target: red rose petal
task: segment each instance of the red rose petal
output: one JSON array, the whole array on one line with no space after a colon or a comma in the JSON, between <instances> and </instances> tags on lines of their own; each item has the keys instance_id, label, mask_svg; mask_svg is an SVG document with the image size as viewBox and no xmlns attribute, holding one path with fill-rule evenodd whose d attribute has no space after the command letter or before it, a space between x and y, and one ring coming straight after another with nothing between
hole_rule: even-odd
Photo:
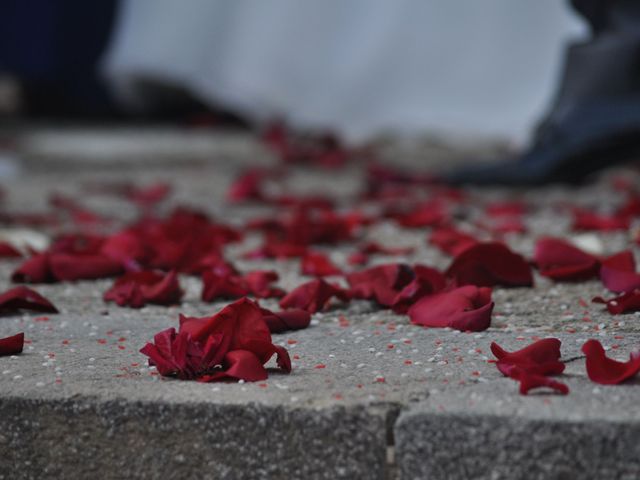
<instances>
[{"instance_id":1,"label":"red rose petal","mask_svg":"<svg viewBox=\"0 0 640 480\"><path fill-rule=\"evenodd\" d=\"M16 355L23 351L24 341L24 333L19 333L19 334L12 336L4 338L0 338L0 356Z\"/></svg>"},{"instance_id":2,"label":"red rose petal","mask_svg":"<svg viewBox=\"0 0 640 480\"><path fill-rule=\"evenodd\" d=\"M477 239L469 234L453 228L446 227L436 229L431 235L428 240L430 244L435 246L444 252L450 255L456 256L469 247L479 242Z\"/></svg>"},{"instance_id":3,"label":"red rose petal","mask_svg":"<svg viewBox=\"0 0 640 480\"><path fill-rule=\"evenodd\" d=\"M48 300L37 292L25 286L19 286L0 294L0 313L13 313L22 310L29 310L41 312L58 313L57 308Z\"/></svg>"},{"instance_id":4,"label":"red rose petal","mask_svg":"<svg viewBox=\"0 0 640 480\"><path fill-rule=\"evenodd\" d=\"M528 371L519 367L511 367L507 376L520 382L519 394L523 395L527 395L530 390L544 387L552 389L563 395L569 394L569 389L567 385L546 376Z\"/></svg>"},{"instance_id":5,"label":"red rose petal","mask_svg":"<svg viewBox=\"0 0 640 480\"><path fill-rule=\"evenodd\" d=\"M628 292L620 296L607 300L601 297L596 297L591 300L595 303L599 303L606 304L607 309L610 313L615 315L630 312L640 311L640 289L637 289L630 292Z\"/></svg>"},{"instance_id":6,"label":"red rose petal","mask_svg":"<svg viewBox=\"0 0 640 480\"><path fill-rule=\"evenodd\" d=\"M561 353L560 354L561 340L554 338L546 338L537 341L520 350L512 352L507 352L494 341L491 345L491 351L498 360L496 366L503 374L508 376L509 372L512 367L518 367L532 374L545 375L557 375L564 371L565 365L560 361Z\"/></svg>"},{"instance_id":7,"label":"red rose petal","mask_svg":"<svg viewBox=\"0 0 640 480\"><path fill-rule=\"evenodd\" d=\"M445 288L446 280L444 275L437 270L433 268L422 265L414 265L413 270L415 276L413 280L399 291L393 301L392 306L393 311L397 313L406 313L408 308L423 297L440 291Z\"/></svg>"},{"instance_id":8,"label":"red rose petal","mask_svg":"<svg viewBox=\"0 0 640 480\"><path fill-rule=\"evenodd\" d=\"M345 290L335 285L328 283L321 279L317 279L303 284L299 286L287 294L279 303L280 307L286 309L296 308L304 310L310 313L314 313L323 309L333 296L343 301L348 301L350 297Z\"/></svg>"},{"instance_id":9,"label":"red rose petal","mask_svg":"<svg viewBox=\"0 0 640 480\"><path fill-rule=\"evenodd\" d=\"M301 258L301 274L306 275L321 277L333 275L338 275L342 273L340 269L331 262L327 255L322 253L309 251Z\"/></svg>"},{"instance_id":10,"label":"red rose petal","mask_svg":"<svg viewBox=\"0 0 640 480\"><path fill-rule=\"evenodd\" d=\"M235 350L227 353L224 358L223 365L223 371L201 376L197 380L201 382L210 382L231 379L243 380L252 382L264 380L268 378L268 374L260 360L253 352L245 350Z\"/></svg>"},{"instance_id":11,"label":"red rose petal","mask_svg":"<svg viewBox=\"0 0 640 480\"><path fill-rule=\"evenodd\" d=\"M456 256L446 272L446 276L453 279L458 286L466 285L485 286L530 286L534 283L530 266L522 256L511 251L506 245L495 242L487 242L474 244Z\"/></svg>"},{"instance_id":12,"label":"red rose petal","mask_svg":"<svg viewBox=\"0 0 640 480\"><path fill-rule=\"evenodd\" d=\"M21 252L8 242L0 242L0 258L16 258L24 256Z\"/></svg>"},{"instance_id":13,"label":"red rose petal","mask_svg":"<svg viewBox=\"0 0 640 480\"><path fill-rule=\"evenodd\" d=\"M547 237L538 240L535 247L534 257L534 261L538 268L541 275L551 278L557 281L580 281L589 279L595 277L598 273L600 266L598 258L580 249L561 239Z\"/></svg>"},{"instance_id":14,"label":"red rose petal","mask_svg":"<svg viewBox=\"0 0 640 480\"><path fill-rule=\"evenodd\" d=\"M354 298L374 300L382 306L389 307L395 303L398 299L398 294L414 280L415 276L414 272L408 265L397 263L381 265L356 272L349 273L346 278L350 286L350 294Z\"/></svg>"},{"instance_id":15,"label":"red rose petal","mask_svg":"<svg viewBox=\"0 0 640 480\"><path fill-rule=\"evenodd\" d=\"M434 294L423 298L409 308L408 313L412 323L428 327L448 327L463 331L481 331L486 329L490 326L492 309L494 305L491 301L491 289L484 287L479 288L471 284L454 290Z\"/></svg>"},{"instance_id":16,"label":"red rose petal","mask_svg":"<svg viewBox=\"0 0 640 480\"><path fill-rule=\"evenodd\" d=\"M181 289L175 272L171 272L167 274L146 270L148 271L131 272L126 274L119 278L109 290L105 293L103 297L105 301L113 301L122 306L128 306L134 308L140 308L148 303L162 305L171 305L179 303L184 292Z\"/></svg>"},{"instance_id":17,"label":"red rose petal","mask_svg":"<svg viewBox=\"0 0 640 480\"><path fill-rule=\"evenodd\" d=\"M263 318L267 324L271 333L279 333L290 330L297 330L306 328L309 326L311 318L311 314L305 310L297 309L286 310L278 312L273 312L269 310L262 308Z\"/></svg>"},{"instance_id":18,"label":"red rose petal","mask_svg":"<svg viewBox=\"0 0 640 480\"><path fill-rule=\"evenodd\" d=\"M573 208L573 230L592 231L604 231L627 230L629 227L630 222L629 217L617 214L611 215L601 215L588 210L577 208Z\"/></svg>"},{"instance_id":19,"label":"red rose petal","mask_svg":"<svg viewBox=\"0 0 640 480\"><path fill-rule=\"evenodd\" d=\"M582 351L586 356L586 368L588 376L593 382L605 385L619 384L635 376L640 370L640 352L631 352L629 361L625 362L620 362L607 357L604 349L598 340L590 339L582 347Z\"/></svg>"},{"instance_id":20,"label":"red rose petal","mask_svg":"<svg viewBox=\"0 0 640 480\"><path fill-rule=\"evenodd\" d=\"M600 272L600 278L607 289L614 292L627 292L640 287L640 273L636 273L635 262L633 252L626 250L602 260Z\"/></svg>"}]
</instances>

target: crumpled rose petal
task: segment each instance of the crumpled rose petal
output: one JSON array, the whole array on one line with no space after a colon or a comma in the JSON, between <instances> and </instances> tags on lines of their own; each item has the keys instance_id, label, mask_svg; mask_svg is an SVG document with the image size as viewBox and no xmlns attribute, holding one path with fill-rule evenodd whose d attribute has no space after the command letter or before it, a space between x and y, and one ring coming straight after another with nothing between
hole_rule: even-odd
<instances>
[{"instance_id":1,"label":"crumpled rose petal","mask_svg":"<svg viewBox=\"0 0 640 480\"><path fill-rule=\"evenodd\" d=\"M328 256L322 253L309 251L301 258L301 274L306 275L321 277L335 275L339 275L342 273L340 269L332 263Z\"/></svg>"},{"instance_id":2,"label":"crumpled rose petal","mask_svg":"<svg viewBox=\"0 0 640 480\"><path fill-rule=\"evenodd\" d=\"M600 268L600 263L598 258L572 245L564 240L556 238L546 237L538 240L535 247L534 256L534 262L537 266L541 275L557 281L581 281L593 278L597 275Z\"/></svg>"},{"instance_id":3,"label":"crumpled rose petal","mask_svg":"<svg viewBox=\"0 0 640 480\"><path fill-rule=\"evenodd\" d=\"M446 284L446 280L443 274L434 268L418 264L413 266L414 277L412 281L401 289L392 302L392 308L395 313L406 313L408 308L423 297L440 291L444 289Z\"/></svg>"},{"instance_id":4,"label":"crumpled rose petal","mask_svg":"<svg viewBox=\"0 0 640 480\"><path fill-rule=\"evenodd\" d=\"M491 351L498 360L496 366L505 376L509 376L509 373L512 367L518 367L532 374L545 375L556 375L562 373L566 367L560 360L561 354L560 350L561 342L558 338L546 338L537 341L519 350L512 352L508 352L493 341L491 345Z\"/></svg>"},{"instance_id":5,"label":"crumpled rose petal","mask_svg":"<svg viewBox=\"0 0 640 480\"><path fill-rule=\"evenodd\" d=\"M626 250L602 260L600 271L600 276L601 280L607 289L614 292L628 292L640 287L640 273L636 273L636 268L634 256L632 251Z\"/></svg>"},{"instance_id":6,"label":"crumpled rose petal","mask_svg":"<svg viewBox=\"0 0 640 480\"><path fill-rule=\"evenodd\" d=\"M0 356L17 355L23 351L24 341L24 333L19 333L19 334L12 336L4 338L0 338Z\"/></svg>"},{"instance_id":7,"label":"crumpled rose petal","mask_svg":"<svg viewBox=\"0 0 640 480\"><path fill-rule=\"evenodd\" d=\"M457 286L470 285L490 287L498 285L503 286L532 286L533 278L530 266L522 256L511 251L506 245L496 242L486 242L473 245L463 251L456 256L444 275L454 280Z\"/></svg>"},{"instance_id":8,"label":"crumpled rose petal","mask_svg":"<svg viewBox=\"0 0 640 480\"><path fill-rule=\"evenodd\" d=\"M156 367L159 373L164 376L176 376L182 379L192 379L214 369L222 360L225 352L222 348L222 335L211 335L203 344L192 339L191 334L183 332L177 333L173 327L160 332L154 336L154 343L148 343L139 351L149 357L149 364Z\"/></svg>"},{"instance_id":9,"label":"crumpled rose petal","mask_svg":"<svg viewBox=\"0 0 640 480\"><path fill-rule=\"evenodd\" d=\"M177 334L173 328L161 332L154 337L154 343L148 343L140 352L150 357L149 363L156 366L162 375L202 381L215 381L227 379L239 379L247 381L265 380L267 373L264 366L273 355L277 355L277 363L280 369L287 373L291 372L291 363L287 350L272 343L269 329L263 318L264 314L258 305L250 300L244 298L229 305L213 316L200 318L180 316L180 330Z\"/></svg>"},{"instance_id":10,"label":"crumpled rose petal","mask_svg":"<svg viewBox=\"0 0 640 480\"><path fill-rule=\"evenodd\" d=\"M287 351L280 347L273 345L268 326L263 318L263 314L258 304L245 297L228 305L218 313L210 317L180 317L180 332L187 332L197 341L202 341L212 335L221 334L223 339L223 348L225 352L236 350L249 350L258 356L264 365L275 353L278 357L278 363L286 372L290 371L291 366Z\"/></svg>"},{"instance_id":11,"label":"crumpled rose petal","mask_svg":"<svg viewBox=\"0 0 640 480\"><path fill-rule=\"evenodd\" d=\"M271 333L279 333L290 330L297 330L306 328L309 326L311 318L311 314L305 310L299 309L293 309L277 312L273 312L262 307L263 319L267 324Z\"/></svg>"},{"instance_id":12,"label":"crumpled rose petal","mask_svg":"<svg viewBox=\"0 0 640 480\"><path fill-rule=\"evenodd\" d=\"M179 284L176 272L170 272L167 274L146 270L148 271L130 272L119 278L109 290L105 293L103 297L105 301L112 301L121 306L128 306L132 308L141 308L147 304L170 305L178 304L182 298L183 292Z\"/></svg>"},{"instance_id":13,"label":"crumpled rose petal","mask_svg":"<svg viewBox=\"0 0 640 480\"><path fill-rule=\"evenodd\" d=\"M333 296L345 302L350 299L349 294L344 290L338 286L329 283L321 279L316 279L301 285L290 292L281 300L279 304L281 308L286 309L296 308L304 310L310 313L315 313L323 309L328 303Z\"/></svg>"},{"instance_id":14,"label":"crumpled rose petal","mask_svg":"<svg viewBox=\"0 0 640 480\"><path fill-rule=\"evenodd\" d=\"M614 315L631 312L640 311L640 289L636 289L626 293L617 297L607 300L601 297L596 297L592 299L592 302L605 304L609 312Z\"/></svg>"},{"instance_id":15,"label":"crumpled rose petal","mask_svg":"<svg viewBox=\"0 0 640 480\"><path fill-rule=\"evenodd\" d=\"M58 313L57 308L48 300L37 292L25 286L19 286L0 294L0 313L14 313L20 310L27 310L51 313Z\"/></svg>"},{"instance_id":16,"label":"crumpled rose petal","mask_svg":"<svg viewBox=\"0 0 640 480\"><path fill-rule=\"evenodd\" d=\"M468 285L448 291L438 293L424 297L409 308L408 313L411 323L428 327L442 328L447 327L462 331L479 331L486 330L490 325L492 312L494 304L491 300L491 289L486 287L479 287Z\"/></svg>"},{"instance_id":17,"label":"crumpled rose petal","mask_svg":"<svg viewBox=\"0 0 640 480\"><path fill-rule=\"evenodd\" d=\"M350 294L353 298L373 300L382 306L389 307L396 303L397 299L399 293L414 280L415 274L409 265L398 263L389 264L381 265L350 273L346 275L346 279L350 287Z\"/></svg>"},{"instance_id":18,"label":"crumpled rose petal","mask_svg":"<svg viewBox=\"0 0 640 480\"><path fill-rule=\"evenodd\" d=\"M592 339L586 342L582 347L582 351L586 356L586 368L588 376L593 382L605 385L612 385L621 383L635 376L640 370L640 351L630 353L629 361L625 362L621 362L607 357L604 349L599 341Z\"/></svg>"},{"instance_id":19,"label":"crumpled rose petal","mask_svg":"<svg viewBox=\"0 0 640 480\"><path fill-rule=\"evenodd\" d=\"M197 379L200 382L211 382L229 379L242 380L252 382L264 380L268 378L268 373L259 359L253 352L245 350L235 350L227 353L224 358L223 363L223 370L215 373L201 376Z\"/></svg>"}]
</instances>

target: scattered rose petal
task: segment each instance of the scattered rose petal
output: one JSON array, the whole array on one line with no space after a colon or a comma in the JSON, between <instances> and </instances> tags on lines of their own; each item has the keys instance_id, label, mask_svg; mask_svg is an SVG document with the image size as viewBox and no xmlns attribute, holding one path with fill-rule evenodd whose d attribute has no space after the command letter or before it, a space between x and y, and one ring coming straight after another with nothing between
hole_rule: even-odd
<instances>
[{"instance_id":1,"label":"scattered rose petal","mask_svg":"<svg viewBox=\"0 0 640 480\"><path fill-rule=\"evenodd\" d=\"M625 362L621 362L607 357L604 349L599 341L592 339L586 342L582 347L582 351L586 356L586 368L588 376L593 382L605 385L612 385L621 383L635 376L640 370L640 351L631 352L629 361Z\"/></svg>"},{"instance_id":2,"label":"scattered rose petal","mask_svg":"<svg viewBox=\"0 0 640 480\"><path fill-rule=\"evenodd\" d=\"M600 272L600 278L607 289L613 292L628 292L640 287L640 273L636 272L635 258L632 251L626 250L602 260Z\"/></svg>"},{"instance_id":3,"label":"scattered rose petal","mask_svg":"<svg viewBox=\"0 0 640 480\"><path fill-rule=\"evenodd\" d=\"M262 308L263 318L267 324L271 333L279 333L290 330L297 330L306 328L309 326L311 318L311 314L305 310L297 309L293 309L275 312Z\"/></svg>"},{"instance_id":4,"label":"scattered rose petal","mask_svg":"<svg viewBox=\"0 0 640 480\"><path fill-rule=\"evenodd\" d=\"M13 336L8 337L4 338L0 338L0 356L17 355L23 351L24 341L24 333L20 333Z\"/></svg>"},{"instance_id":5,"label":"scattered rose petal","mask_svg":"<svg viewBox=\"0 0 640 480\"><path fill-rule=\"evenodd\" d=\"M428 240L429 243L435 246L444 252L450 255L456 256L469 247L479 242L476 238L471 235L451 227L445 227L434 230Z\"/></svg>"},{"instance_id":6,"label":"scattered rose petal","mask_svg":"<svg viewBox=\"0 0 640 480\"><path fill-rule=\"evenodd\" d=\"M58 313L57 308L48 300L37 292L25 286L19 286L0 294L0 313L14 313L20 310L27 310L52 313Z\"/></svg>"},{"instance_id":7,"label":"scattered rose petal","mask_svg":"<svg viewBox=\"0 0 640 480\"><path fill-rule=\"evenodd\" d=\"M472 285L468 285L449 291L437 293L423 298L409 308L408 313L412 323L428 327L448 327L462 331L480 331L485 330L490 326L492 309L494 305L491 299L491 289L486 287L479 288Z\"/></svg>"},{"instance_id":8,"label":"scattered rose petal","mask_svg":"<svg viewBox=\"0 0 640 480\"><path fill-rule=\"evenodd\" d=\"M509 375L510 368L517 367L522 369L530 373L541 375L558 375L564 371L565 365L560 361L561 353L560 354L561 341L556 338L546 338L537 341L520 350L512 352L508 352L493 341L491 345L491 351L498 360L496 364L497 368L505 375Z\"/></svg>"},{"instance_id":9,"label":"scattered rose petal","mask_svg":"<svg viewBox=\"0 0 640 480\"><path fill-rule=\"evenodd\" d=\"M334 275L338 275L342 273L340 269L332 263L328 256L322 253L309 251L301 258L301 273L304 275L316 276L321 277Z\"/></svg>"},{"instance_id":10,"label":"scattered rose petal","mask_svg":"<svg viewBox=\"0 0 640 480\"><path fill-rule=\"evenodd\" d=\"M591 211L579 208L573 208L573 220L572 229L578 231L582 230L589 231L604 231L627 230L630 222L628 217L615 214L613 215L604 215L595 213Z\"/></svg>"},{"instance_id":11,"label":"scattered rose petal","mask_svg":"<svg viewBox=\"0 0 640 480\"><path fill-rule=\"evenodd\" d=\"M640 311L640 289L635 289L635 290L625 293L617 297L607 300L601 297L596 297L591 300L595 303L599 303L606 304L607 310L614 315L631 312Z\"/></svg>"},{"instance_id":12,"label":"scattered rose petal","mask_svg":"<svg viewBox=\"0 0 640 480\"><path fill-rule=\"evenodd\" d=\"M350 286L350 293L353 298L373 300L379 304L386 307L390 307L396 302L398 295L415 277L413 270L407 265L398 263L381 265L356 272L353 272L346 275L346 279Z\"/></svg>"},{"instance_id":13,"label":"scattered rose petal","mask_svg":"<svg viewBox=\"0 0 640 480\"><path fill-rule=\"evenodd\" d=\"M148 271L130 272L119 278L109 290L105 293L103 297L105 301L113 301L121 306L128 306L132 308L140 308L148 304L169 305L178 304L184 293L180 287L177 276L175 272L165 273Z\"/></svg>"},{"instance_id":14,"label":"scattered rose petal","mask_svg":"<svg viewBox=\"0 0 640 480\"><path fill-rule=\"evenodd\" d=\"M551 278L557 281L580 281L590 279L597 275L600 267L598 258L580 249L561 239L546 237L538 240L535 247L534 257L534 261L538 268L541 275Z\"/></svg>"},{"instance_id":15,"label":"scattered rose petal","mask_svg":"<svg viewBox=\"0 0 640 480\"><path fill-rule=\"evenodd\" d=\"M513 252L505 244L494 242L486 242L473 245L459 253L446 271L445 275L450 278L459 286L465 285L486 286L530 286L534 283L530 266L522 256Z\"/></svg>"},{"instance_id":16,"label":"scattered rose petal","mask_svg":"<svg viewBox=\"0 0 640 480\"><path fill-rule=\"evenodd\" d=\"M509 368L507 376L520 382L519 393L522 395L527 395L530 390L544 387L552 389L560 394L565 395L569 394L569 389L567 385L544 375L533 373L522 368L514 366Z\"/></svg>"},{"instance_id":17,"label":"scattered rose petal","mask_svg":"<svg viewBox=\"0 0 640 480\"><path fill-rule=\"evenodd\" d=\"M224 270L216 270L213 269L204 271L202 276L203 284L201 299L208 302L220 299L233 299L251 295L260 298L282 297L286 293L282 289L270 285L279 279L278 273L271 271L253 271L246 274L242 275L234 271Z\"/></svg>"},{"instance_id":18,"label":"scattered rose petal","mask_svg":"<svg viewBox=\"0 0 640 480\"><path fill-rule=\"evenodd\" d=\"M287 294L280 302L280 307L286 309L296 308L304 310L310 313L314 313L323 309L333 296L343 301L348 301L350 297L347 292L338 286L328 283L320 278L312 281L302 284Z\"/></svg>"},{"instance_id":19,"label":"scattered rose petal","mask_svg":"<svg viewBox=\"0 0 640 480\"><path fill-rule=\"evenodd\" d=\"M243 298L227 306L219 312L210 317L180 317L180 329L177 334L174 329L167 330L155 336L154 344L148 343L140 352L150 357L150 364L156 365L160 374L207 382L231 379L250 381L265 380L268 374L264 366L273 355L277 355L277 365L288 374L291 370L291 362L287 351L282 347L273 344L268 327L263 318L264 314L258 305L250 300Z\"/></svg>"},{"instance_id":20,"label":"scattered rose petal","mask_svg":"<svg viewBox=\"0 0 640 480\"><path fill-rule=\"evenodd\" d=\"M0 242L0 258L18 258L24 255L16 248L8 242Z\"/></svg>"}]
</instances>

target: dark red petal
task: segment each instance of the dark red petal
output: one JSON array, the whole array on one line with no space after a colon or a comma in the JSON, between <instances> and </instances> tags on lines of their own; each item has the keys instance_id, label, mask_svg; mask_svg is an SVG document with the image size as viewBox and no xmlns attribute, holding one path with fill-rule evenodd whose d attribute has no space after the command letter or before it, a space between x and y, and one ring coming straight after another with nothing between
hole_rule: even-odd
<instances>
[{"instance_id":1,"label":"dark red petal","mask_svg":"<svg viewBox=\"0 0 640 480\"><path fill-rule=\"evenodd\" d=\"M167 274L146 270L147 271L130 272L119 278L109 290L105 293L103 297L105 301L114 301L121 306L128 306L134 308L140 308L148 303L163 305L169 305L179 303L183 293L181 289L175 272L171 272Z\"/></svg>"},{"instance_id":2,"label":"dark red petal","mask_svg":"<svg viewBox=\"0 0 640 480\"><path fill-rule=\"evenodd\" d=\"M607 357L604 349L599 341L592 339L586 342L582 347L582 351L586 356L586 368L589 378L596 383L607 385L619 384L635 376L640 370L640 352L631 352L629 361L625 362L620 362Z\"/></svg>"},{"instance_id":3,"label":"dark red petal","mask_svg":"<svg viewBox=\"0 0 640 480\"><path fill-rule=\"evenodd\" d=\"M600 267L599 260L595 256L583 251L567 242L561 239L547 237L538 240L535 247L534 257L534 261L542 275L558 281L580 281L589 279L595 277L598 273Z\"/></svg>"},{"instance_id":4,"label":"dark red petal","mask_svg":"<svg viewBox=\"0 0 640 480\"><path fill-rule=\"evenodd\" d=\"M627 292L640 287L640 274L636 272L635 263L633 252L627 250L602 260L602 265L600 271L600 278L607 289L614 292Z\"/></svg>"},{"instance_id":5,"label":"dark red petal","mask_svg":"<svg viewBox=\"0 0 640 480\"><path fill-rule=\"evenodd\" d=\"M600 231L604 231L625 230L629 228L629 216L615 214L613 215L601 215L588 210L574 208L573 211L574 218L572 228L575 230Z\"/></svg>"},{"instance_id":6,"label":"dark red petal","mask_svg":"<svg viewBox=\"0 0 640 480\"><path fill-rule=\"evenodd\" d=\"M437 270L433 268L422 265L416 265L412 268L416 277L400 291L393 300L392 309L397 313L406 313L408 308L423 297L440 291L445 288L446 280L444 275Z\"/></svg>"},{"instance_id":7,"label":"dark red petal","mask_svg":"<svg viewBox=\"0 0 640 480\"><path fill-rule=\"evenodd\" d=\"M405 255L410 254L414 251L414 247L390 247L384 246L376 242L369 242L364 244L359 247L359 251L367 255L377 254L390 255Z\"/></svg>"},{"instance_id":8,"label":"dark red petal","mask_svg":"<svg viewBox=\"0 0 640 480\"><path fill-rule=\"evenodd\" d=\"M342 273L340 269L331 262L327 255L319 252L313 252L309 251L301 258L301 273L304 275L316 276L321 277L333 275L338 275Z\"/></svg>"},{"instance_id":9,"label":"dark red petal","mask_svg":"<svg viewBox=\"0 0 640 480\"><path fill-rule=\"evenodd\" d=\"M498 360L496 367L505 375L509 375L510 368L515 366L532 373L543 375L555 375L564 372L565 365L560 361L561 353L560 354L561 341L556 338L546 338L537 341L517 351L511 352L507 352L494 341L491 345L491 351Z\"/></svg>"},{"instance_id":10,"label":"dark red petal","mask_svg":"<svg viewBox=\"0 0 640 480\"><path fill-rule=\"evenodd\" d=\"M278 298L285 295L285 291L278 287L272 286L271 284L279 280L279 276L276 271L266 270L259 270L246 273L246 274L242 276L249 293L255 297L260 298Z\"/></svg>"},{"instance_id":11,"label":"dark red petal","mask_svg":"<svg viewBox=\"0 0 640 480\"><path fill-rule=\"evenodd\" d=\"M446 227L437 229L432 233L428 240L430 244L435 246L444 252L450 255L456 256L469 247L479 242L477 239L469 234L453 228Z\"/></svg>"},{"instance_id":12,"label":"dark red petal","mask_svg":"<svg viewBox=\"0 0 640 480\"><path fill-rule=\"evenodd\" d=\"M412 323L428 327L448 327L464 331L481 331L486 329L490 326L493 304L490 297L492 291L488 288L480 288L470 285L450 291L438 293L424 297L408 309L408 314Z\"/></svg>"},{"instance_id":13,"label":"dark red petal","mask_svg":"<svg viewBox=\"0 0 640 480\"><path fill-rule=\"evenodd\" d=\"M303 284L299 286L290 292L281 300L279 304L281 308L288 309L295 308L305 310L310 313L314 313L324 308L332 297L336 297L343 301L349 301L349 295L341 288L335 285L328 283L321 279L317 279Z\"/></svg>"},{"instance_id":14,"label":"dark red petal","mask_svg":"<svg viewBox=\"0 0 640 480\"><path fill-rule=\"evenodd\" d=\"M201 382L211 382L232 379L254 382L267 379L269 375L261 362L255 354L246 350L234 350L227 353L223 362L223 370L215 373L200 376L196 379Z\"/></svg>"},{"instance_id":15,"label":"dark red petal","mask_svg":"<svg viewBox=\"0 0 640 480\"><path fill-rule=\"evenodd\" d=\"M162 276L160 280L154 283L141 285L141 289L144 297L147 302L160 305L173 305L179 303L184 293L180 287L177 275L175 271L172 271L167 274Z\"/></svg>"},{"instance_id":16,"label":"dark red petal","mask_svg":"<svg viewBox=\"0 0 640 480\"><path fill-rule=\"evenodd\" d=\"M527 395L530 390L544 387L552 389L563 395L569 394L569 389L566 384L560 382L546 376L528 371L519 367L514 366L510 368L508 376L511 378L520 382L520 386L519 391L521 395Z\"/></svg>"},{"instance_id":17,"label":"dark red petal","mask_svg":"<svg viewBox=\"0 0 640 480\"><path fill-rule=\"evenodd\" d=\"M38 283L46 283L55 281L49 266L49 255L45 253L37 254L28 259L19 267L12 274L11 278L13 282Z\"/></svg>"},{"instance_id":18,"label":"dark red petal","mask_svg":"<svg viewBox=\"0 0 640 480\"><path fill-rule=\"evenodd\" d=\"M399 263L381 265L351 273L345 276L350 286L350 294L355 298L374 300L382 306L388 307L394 304L397 300L398 294L415 279L415 272L407 265Z\"/></svg>"},{"instance_id":19,"label":"dark red petal","mask_svg":"<svg viewBox=\"0 0 640 480\"><path fill-rule=\"evenodd\" d=\"M638 311L640 310L640 289L637 289L630 292L628 292L620 296L607 300L601 297L596 297L591 300L595 303L601 303L606 304L607 309L612 315Z\"/></svg>"},{"instance_id":20,"label":"dark red petal","mask_svg":"<svg viewBox=\"0 0 640 480\"><path fill-rule=\"evenodd\" d=\"M307 328L309 326L311 318L311 314L305 310L297 309L293 309L276 312L272 312L263 308L263 318L267 324L271 333L280 333L289 330L295 330Z\"/></svg>"},{"instance_id":21,"label":"dark red petal","mask_svg":"<svg viewBox=\"0 0 640 480\"><path fill-rule=\"evenodd\" d=\"M102 255L76 255L61 253L52 253L49 257L49 263L51 271L55 279L65 281L70 281L84 279L96 279L117 276L123 272L123 267L121 263Z\"/></svg>"},{"instance_id":22,"label":"dark red petal","mask_svg":"<svg viewBox=\"0 0 640 480\"><path fill-rule=\"evenodd\" d=\"M0 356L16 355L23 351L24 341L24 333L19 333L19 334L12 336L4 338L0 338Z\"/></svg>"},{"instance_id":23,"label":"dark red petal","mask_svg":"<svg viewBox=\"0 0 640 480\"><path fill-rule=\"evenodd\" d=\"M0 294L0 312L5 313L11 313L16 312L22 309L43 312L58 313L57 308L48 300L37 292L25 286L19 286Z\"/></svg>"},{"instance_id":24,"label":"dark red petal","mask_svg":"<svg viewBox=\"0 0 640 480\"><path fill-rule=\"evenodd\" d=\"M530 266L522 256L511 251L506 245L495 242L488 242L473 245L463 251L455 258L446 272L446 276L453 279L458 286L466 285L485 286L489 287L497 285L508 286L530 286L534 283Z\"/></svg>"},{"instance_id":25,"label":"dark red petal","mask_svg":"<svg viewBox=\"0 0 640 480\"><path fill-rule=\"evenodd\" d=\"M8 242L0 242L0 258L13 258L22 257L23 255L21 252Z\"/></svg>"}]
</instances>

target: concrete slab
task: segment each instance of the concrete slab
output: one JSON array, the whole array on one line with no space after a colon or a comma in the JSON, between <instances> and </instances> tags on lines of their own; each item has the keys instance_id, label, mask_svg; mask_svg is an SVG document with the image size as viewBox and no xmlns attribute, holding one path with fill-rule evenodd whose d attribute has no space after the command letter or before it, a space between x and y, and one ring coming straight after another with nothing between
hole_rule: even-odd
<instances>
[{"instance_id":1,"label":"concrete slab","mask_svg":"<svg viewBox=\"0 0 640 480\"><path fill-rule=\"evenodd\" d=\"M62 312L57 315L14 315L0 318L0 337L24 330L28 343L22 356L0 358L0 478L372 478L597 478L638 478L638 452L634 439L640 429L639 382L607 389L588 382L581 359L570 362L564 379L572 391L567 397L544 394L519 397L516 383L502 377L490 360L489 344L495 340L509 350L519 348L542 336L556 336L562 340L564 356L578 357L581 344L594 337L623 357L640 343L640 323L636 314L613 317L588 300L604 292L598 281L559 286L537 276L534 289L495 289L496 308L491 329L472 334L410 326L407 319L358 300L315 315L310 329L274 335L274 340L290 349L294 368L290 376L273 371L266 382L238 384L203 384L160 378L138 351L157 331L177 325L178 314L211 315L227 303L205 304L199 301L200 280L183 276L180 280L187 293L182 306L130 310L103 303L102 294L112 283L108 280L37 286ZM171 181L177 190L173 201L198 206L233 224L265 211L259 207L227 207L223 202L226 187L240 165L218 160L197 168L157 166L105 169L100 180ZM535 237L545 233L567 234L568 221L553 210L553 203L567 198L574 202L611 204L617 198L604 183L593 187L515 192L496 190L473 193L484 200L520 193L540 207L529 220L530 233L505 238L516 250L530 255ZM8 185L7 210L36 210L43 208L52 189L76 195L96 175L87 169L53 168L27 174ZM417 247L412 256L376 258L376 263L401 260L445 267L450 260L424 242L427 230L406 231L384 223L367 232L367 238L386 244ZM353 168L339 174L296 169L288 184L292 192L329 191L337 198L345 198L362 184L361 172ZM279 271L283 288L291 288L303 281L296 261L245 261L239 256L257 244L258 239L252 236L228 249L228 257L242 269L272 268ZM120 200L88 196L88 206L121 220L133 219L133 210ZM629 245L628 234L604 233L595 236L605 253ZM11 286L7 279L16 262L0 262L0 291ZM343 265L352 246L327 249L335 262Z\"/></svg>"}]
</instances>

